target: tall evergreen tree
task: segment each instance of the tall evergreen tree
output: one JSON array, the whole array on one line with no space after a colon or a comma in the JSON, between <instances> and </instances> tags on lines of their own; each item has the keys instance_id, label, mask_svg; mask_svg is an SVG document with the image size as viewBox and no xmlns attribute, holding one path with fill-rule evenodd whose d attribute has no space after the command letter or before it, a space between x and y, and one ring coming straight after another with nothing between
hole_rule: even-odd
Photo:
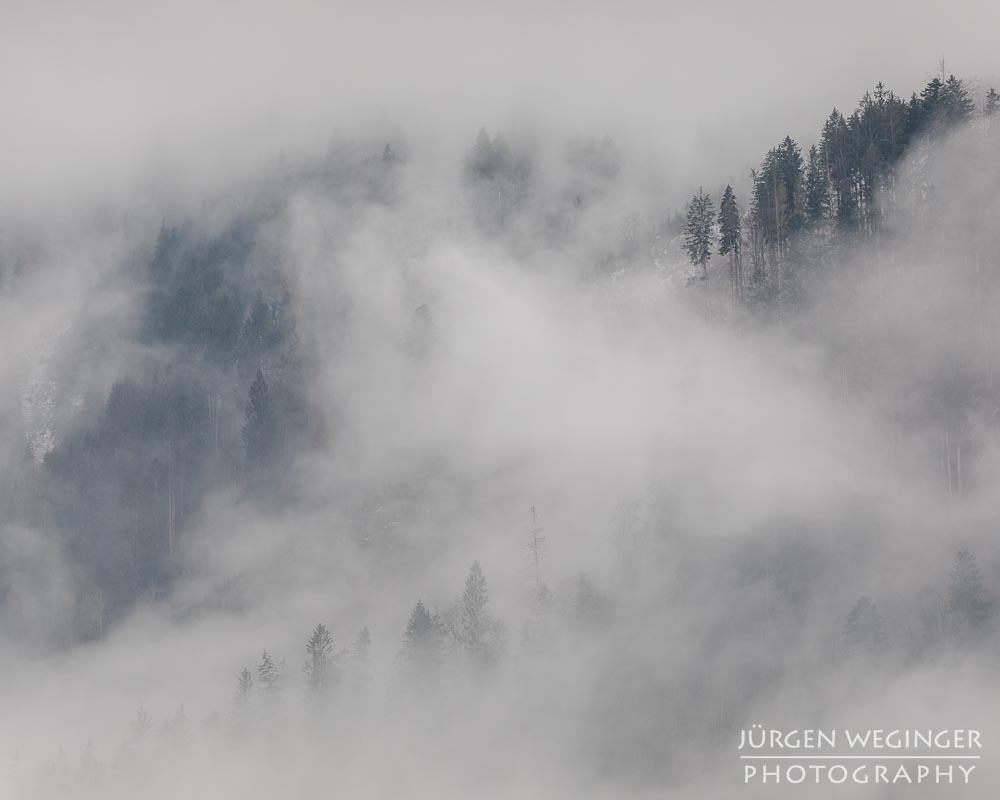
<instances>
[{"instance_id":1,"label":"tall evergreen tree","mask_svg":"<svg viewBox=\"0 0 1000 800\"><path fill-rule=\"evenodd\" d=\"M281 692L282 675L268 651L263 650L261 662L258 668L258 678L257 683L263 693L268 696L276 696Z\"/></svg>"},{"instance_id":2,"label":"tall evergreen tree","mask_svg":"<svg viewBox=\"0 0 1000 800\"><path fill-rule=\"evenodd\" d=\"M818 148L814 145L809 149L805 181L806 202L805 206L806 218L809 223L817 223L825 219L828 194L826 171L821 162Z\"/></svg>"},{"instance_id":3,"label":"tall evergreen tree","mask_svg":"<svg viewBox=\"0 0 1000 800\"><path fill-rule=\"evenodd\" d=\"M707 278L707 264L712 254L714 217L714 207L710 195L705 194L701 188L689 203L687 209L684 245L690 261L692 265L701 269L703 280Z\"/></svg>"},{"instance_id":4,"label":"tall evergreen tree","mask_svg":"<svg viewBox=\"0 0 1000 800\"><path fill-rule=\"evenodd\" d=\"M349 658L349 672L352 680L355 684L368 682L371 677L371 637L369 629L366 625L358 634L350 649Z\"/></svg>"},{"instance_id":5,"label":"tall evergreen tree","mask_svg":"<svg viewBox=\"0 0 1000 800\"><path fill-rule=\"evenodd\" d=\"M830 209L840 230L845 231L852 228L856 219L857 206L855 173L851 149L850 134L847 122L843 115L835 108L825 123L821 135L819 150L820 161L824 166L828 176L830 191Z\"/></svg>"},{"instance_id":6,"label":"tall evergreen tree","mask_svg":"<svg viewBox=\"0 0 1000 800\"><path fill-rule=\"evenodd\" d=\"M741 256L742 246L741 218L735 195L731 185L727 185L721 200L718 220L720 233L719 238L719 255L728 256L729 262L732 295L734 304L742 300L744 287Z\"/></svg>"},{"instance_id":7,"label":"tall evergreen tree","mask_svg":"<svg viewBox=\"0 0 1000 800\"><path fill-rule=\"evenodd\" d=\"M875 604L867 596L859 599L848 615L843 632L844 646L847 653L851 655L875 655L883 651L887 647L888 641L883 620Z\"/></svg>"},{"instance_id":8,"label":"tall evergreen tree","mask_svg":"<svg viewBox=\"0 0 1000 800\"><path fill-rule=\"evenodd\" d=\"M1000 116L1000 95L995 88L990 88L986 95L983 108L983 116L986 131L991 135L995 133L994 129Z\"/></svg>"},{"instance_id":9,"label":"tall evergreen tree","mask_svg":"<svg viewBox=\"0 0 1000 800\"><path fill-rule=\"evenodd\" d=\"M578 625L586 629L596 629L604 627L611 621L611 603L608 597L602 592L592 577L584 572L578 574L576 595L573 610Z\"/></svg>"},{"instance_id":10,"label":"tall evergreen tree","mask_svg":"<svg viewBox=\"0 0 1000 800\"><path fill-rule=\"evenodd\" d=\"M422 601L418 600L411 612L404 635L401 649L398 658L408 677L415 684L425 688L437 685L440 677L443 629L438 617L429 613Z\"/></svg>"},{"instance_id":11,"label":"tall evergreen tree","mask_svg":"<svg viewBox=\"0 0 1000 800\"><path fill-rule=\"evenodd\" d=\"M975 110L975 104L969 91L966 82L950 74L941 88L939 97L942 119L949 125L959 124L969 121L973 117Z\"/></svg>"},{"instance_id":12,"label":"tall evergreen tree","mask_svg":"<svg viewBox=\"0 0 1000 800\"><path fill-rule=\"evenodd\" d=\"M252 711L251 706L253 679L249 669L244 667L239 676L233 702L231 721L234 731L238 733L245 731L250 725Z\"/></svg>"},{"instance_id":13,"label":"tall evergreen tree","mask_svg":"<svg viewBox=\"0 0 1000 800\"><path fill-rule=\"evenodd\" d=\"M459 641L472 660L482 666L487 666L495 662L502 650L503 627L492 615L489 609L489 599L486 580L479 562L477 560L472 563L467 577L459 611L457 632Z\"/></svg>"},{"instance_id":14,"label":"tall evergreen tree","mask_svg":"<svg viewBox=\"0 0 1000 800\"><path fill-rule=\"evenodd\" d=\"M266 466L274 454L277 444L277 422L269 388L262 371L258 370L256 376L249 389L248 400L245 410L245 420L242 430L248 467L252 470L257 470Z\"/></svg>"},{"instance_id":15,"label":"tall evergreen tree","mask_svg":"<svg viewBox=\"0 0 1000 800\"><path fill-rule=\"evenodd\" d=\"M983 584L983 577L974 554L970 549L963 548L957 552L952 568L948 599L948 614L952 629L958 636L971 635L987 627L992 614L992 603Z\"/></svg>"},{"instance_id":16,"label":"tall evergreen tree","mask_svg":"<svg viewBox=\"0 0 1000 800\"><path fill-rule=\"evenodd\" d=\"M339 677L339 664L334 652L334 645L332 636L326 626L321 623L316 626L306 644L307 659L302 668L307 690L311 693L321 693L332 687Z\"/></svg>"}]
</instances>

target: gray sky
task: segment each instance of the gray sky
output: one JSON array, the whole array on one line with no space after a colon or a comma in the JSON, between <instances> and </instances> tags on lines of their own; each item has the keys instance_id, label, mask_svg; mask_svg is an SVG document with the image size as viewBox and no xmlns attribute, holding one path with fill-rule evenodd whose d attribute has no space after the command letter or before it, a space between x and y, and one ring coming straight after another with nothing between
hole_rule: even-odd
<instances>
[{"instance_id":1,"label":"gray sky","mask_svg":"<svg viewBox=\"0 0 1000 800\"><path fill-rule=\"evenodd\" d=\"M767 0L760 2L552 2L473 3L442 0L428 2L142 3L104 0L89 3L4 1L0 3L0 87L5 121L0 132L0 202L24 208L35 201L69 200L81 190L106 192L148 177L149 170L192 166L190 181L211 181L285 148L322 145L331 133L383 115L410 133L464 145L480 126L505 126L521 119L586 133L608 131L627 144L637 145L684 183L723 178L758 161L763 151L787 132L810 141L832 104L849 107L879 78L902 94L918 88L943 56L950 72L987 81L995 75L996 30L1000 29L1000 8L987 0L816 3Z\"/></svg>"}]
</instances>

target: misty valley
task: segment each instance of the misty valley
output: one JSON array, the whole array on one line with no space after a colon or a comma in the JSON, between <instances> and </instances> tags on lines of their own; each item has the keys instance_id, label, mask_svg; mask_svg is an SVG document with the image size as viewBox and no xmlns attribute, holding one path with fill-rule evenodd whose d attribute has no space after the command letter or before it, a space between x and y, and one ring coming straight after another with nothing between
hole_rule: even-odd
<instances>
[{"instance_id":1,"label":"misty valley","mask_svg":"<svg viewBox=\"0 0 1000 800\"><path fill-rule=\"evenodd\" d=\"M375 123L331 127L325 147L284 147L246 170L198 181L178 163L122 192L49 213L0 216L0 330L6 343L0 409L0 797L16 800L206 797L766 797L781 791L745 780L740 745L755 725L782 731L969 731L983 752L962 796L995 797L1000 598L1000 94L942 68L899 95L879 82L853 106L810 121L811 139L779 134L751 169L701 163L696 181L659 182L648 149L582 125L569 134L522 121L441 137L385 113ZM896 797L900 787L872 783L851 796ZM919 798L959 787L905 787Z\"/></svg>"}]
</instances>

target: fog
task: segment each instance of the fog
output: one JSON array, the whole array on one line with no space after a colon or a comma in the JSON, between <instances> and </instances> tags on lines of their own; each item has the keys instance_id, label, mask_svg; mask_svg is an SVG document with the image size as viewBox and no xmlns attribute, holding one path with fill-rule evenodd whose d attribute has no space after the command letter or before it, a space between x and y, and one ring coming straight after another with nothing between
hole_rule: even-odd
<instances>
[{"instance_id":1,"label":"fog","mask_svg":"<svg viewBox=\"0 0 1000 800\"><path fill-rule=\"evenodd\" d=\"M1000 592L997 406L1000 176L995 125L981 115L913 138L878 188L879 231L848 236L822 219L775 249L776 293L733 299L726 257L715 255L700 281L673 217L701 185L718 201L728 182L751 210L751 168L788 133L807 151L833 105L847 113L880 79L905 100L944 68L962 76L978 107L997 75L994 35L1000 12L985 2L892 4L714 3L536 4L213 4L208 7L2 3L0 86L6 123L0 136L0 503L0 796L13 798L244 797L326 795L433 797L888 796L955 792L951 785L745 785L737 744L753 723L773 728L978 729L985 745L965 796L994 797L998 642L988 600L967 620L955 552L974 551L988 599ZM271 388L280 442L255 462L252 423L255 374ZM331 631L337 685L310 684L305 643L319 622ZM477 560L490 594L481 629L469 635L467 575ZM505 170L476 177L479 128L503 142ZM405 634L418 598L433 618L430 661ZM281 691L268 692L258 667L265 648L283 675ZM267 308L267 345L247 344L256 309ZM861 597L873 599L879 624L850 622ZM354 643L363 628L372 636L363 657ZM525 549L540 528L545 547Z\"/></svg>"}]
</instances>

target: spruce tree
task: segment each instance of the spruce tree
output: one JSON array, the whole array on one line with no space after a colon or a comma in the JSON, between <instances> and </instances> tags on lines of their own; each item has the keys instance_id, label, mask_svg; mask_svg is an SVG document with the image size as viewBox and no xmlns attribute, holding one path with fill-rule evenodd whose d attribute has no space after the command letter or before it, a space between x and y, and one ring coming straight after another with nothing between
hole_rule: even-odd
<instances>
[{"instance_id":1,"label":"spruce tree","mask_svg":"<svg viewBox=\"0 0 1000 800\"><path fill-rule=\"evenodd\" d=\"M366 625L358 634L350 649L349 658L349 672L353 682L362 684L368 682L371 677L371 660L370 656L371 646L371 637L369 629Z\"/></svg>"},{"instance_id":2,"label":"spruce tree","mask_svg":"<svg viewBox=\"0 0 1000 800\"><path fill-rule=\"evenodd\" d=\"M821 163L818 148L814 145L809 149L805 181L805 191L806 195L805 206L806 220L813 225L825 219L828 194L826 171Z\"/></svg>"},{"instance_id":3,"label":"spruce tree","mask_svg":"<svg viewBox=\"0 0 1000 800\"><path fill-rule=\"evenodd\" d=\"M266 467L275 453L277 442L277 422L269 388L262 371L258 369L256 376L249 389L242 435L246 451L247 466L252 472Z\"/></svg>"},{"instance_id":4,"label":"spruce tree","mask_svg":"<svg viewBox=\"0 0 1000 800\"><path fill-rule=\"evenodd\" d=\"M593 578L584 572L580 572L578 576L576 596L573 609L577 624L586 629L596 629L606 627L611 617L611 602L600 590Z\"/></svg>"},{"instance_id":5,"label":"spruce tree","mask_svg":"<svg viewBox=\"0 0 1000 800\"><path fill-rule=\"evenodd\" d=\"M409 617L398 659L409 679L417 685L424 687L434 686L439 682L442 652L442 626L437 616L429 613L422 601L418 599Z\"/></svg>"},{"instance_id":6,"label":"spruce tree","mask_svg":"<svg viewBox=\"0 0 1000 800\"><path fill-rule=\"evenodd\" d=\"M888 641L885 630L884 622L876 606L871 599L866 596L860 598L848 614L843 633L845 651L851 655L875 655L885 650Z\"/></svg>"},{"instance_id":7,"label":"spruce tree","mask_svg":"<svg viewBox=\"0 0 1000 800\"><path fill-rule=\"evenodd\" d=\"M975 111L975 104L968 90L966 82L950 74L940 90L939 101L943 121L950 125L960 124L966 122L972 118Z\"/></svg>"},{"instance_id":8,"label":"spruce tree","mask_svg":"<svg viewBox=\"0 0 1000 800\"><path fill-rule=\"evenodd\" d=\"M728 257L729 261L732 295L734 304L742 300L743 296L743 283L741 253L742 245L741 218L735 195L731 185L727 185L720 203L720 209L718 221L720 233L719 238L719 255Z\"/></svg>"},{"instance_id":9,"label":"spruce tree","mask_svg":"<svg viewBox=\"0 0 1000 800\"><path fill-rule=\"evenodd\" d=\"M249 701L251 695L253 684L253 679L249 669L244 667L239 676L237 683L235 698L237 702L245 702Z\"/></svg>"},{"instance_id":10,"label":"spruce tree","mask_svg":"<svg viewBox=\"0 0 1000 800\"><path fill-rule=\"evenodd\" d=\"M307 659L302 668L307 690L311 693L318 694L327 690L333 686L339 676L339 666L334 654L333 638L326 626L319 623L306 643Z\"/></svg>"},{"instance_id":11,"label":"spruce tree","mask_svg":"<svg viewBox=\"0 0 1000 800\"><path fill-rule=\"evenodd\" d=\"M244 667L238 678L236 690L234 695L231 722L234 732L239 733L246 731L250 724L252 711L251 706L253 679L249 669Z\"/></svg>"},{"instance_id":12,"label":"spruce tree","mask_svg":"<svg viewBox=\"0 0 1000 800\"><path fill-rule=\"evenodd\" d=\"M486 580L479 562L477 560L472 563L467 577L459 611L457 634L459 641L473 662L481 666L487 666L495 662L501 653L503 630L502 626L492 615L489 609L489 599Z\"/></svg>"},{"instance_id":13,"label":"spruce tree","mask_svg":"<svg viewBox=\"0 0 1000 800\"><path fill-rule=\"evenodd\" d=\"M985 124L985 129L987 133L993 135L995 127L1000 116L1000 94L994 88L990 88L986 95L983 108L983 117Z\"/></svg>"},{"instance_id":14,"label":"spruce tree","mask_svg":"<svg viewBox=\"0 0 1000 800\"><path fill-rule=\"evenodd\" d=\"M261 662L258 668L258 685L261 691L267 696L275 696L279 694L281 689L281 672L277 667L268 651L263 650Z\"/></svg>"},{"instance_id":15,"label":"spruce tree","mask_svg":"<svg viewBox=\"0 0 1000 800\"><path fill-rule=\"evenodd\" d=\"M701 279L707 279L707 264L712 254L714 217L714 207L710 195L705 194L701 188L689 203L687 209L684 245L690 261L692 265L701 269L702 273Z\"/></svg>"},{"instance_id":16,"label":"spruce tree","mask_svg":"<svg viewBox=\"0 0 1000 800\"><path fill-rule=\"evenodd\" d=\"M982 630L988 625L992 612L992 603L983 584L983 577L974 554L970 549L962 548L956 555L953 565L948 596L948 616L952 630L960 639Z\"/></svg>"}]
</instances>

